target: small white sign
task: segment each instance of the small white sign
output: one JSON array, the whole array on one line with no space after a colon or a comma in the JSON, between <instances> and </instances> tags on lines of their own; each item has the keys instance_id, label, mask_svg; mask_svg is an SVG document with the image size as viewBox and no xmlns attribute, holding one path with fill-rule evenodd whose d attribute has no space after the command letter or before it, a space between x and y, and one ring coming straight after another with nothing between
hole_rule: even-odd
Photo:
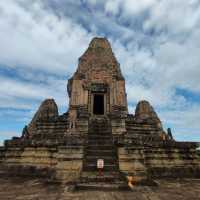
<instances>
[{"instance_id":1,"label":"small white sign","mask_svg":"<svg viewBox=\"0 0 200 200\"><path fill-rule=\"evenodd\" d=\"M97 162L97 168L99 169L103 169L104 167L104 160L102 159L98 159Z\"/></svg>"}]
</instances>

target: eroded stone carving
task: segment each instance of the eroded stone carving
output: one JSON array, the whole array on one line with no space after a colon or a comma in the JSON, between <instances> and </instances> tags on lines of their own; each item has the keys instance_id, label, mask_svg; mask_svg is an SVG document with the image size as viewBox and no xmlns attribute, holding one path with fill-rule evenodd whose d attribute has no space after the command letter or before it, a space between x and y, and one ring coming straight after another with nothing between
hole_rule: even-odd
<instances>
[{"instance_id":1,"label":"eroded stone carving","mask_svg":"<svg viewBox=\"0 0 200 200\"><path fill-rule=\"evenodd\" d=\"M36 123L39 121L45 121L53 119L56 119L58 116L58 109L57 105L54 100L55 99L45 99L41 104L27 128L27 130L30 136L33 135L35 130L36 130Z\"/></svg>"},{"instance_id":2,"label":"eroded stone carving","mask_svg":"<svg viewBox=\"0 0 200 200\"><path fill-rule=\"evenodd\" d=\"M156 113L154 109L150 104L148 101L143 100L139 102L136 107L135 114L135 119L138 121L142 121L140 122L144 121L152 123L156 123L158 126L159 127L161 128L162 126L161 122Z\"/></svg>"}]
</instances>

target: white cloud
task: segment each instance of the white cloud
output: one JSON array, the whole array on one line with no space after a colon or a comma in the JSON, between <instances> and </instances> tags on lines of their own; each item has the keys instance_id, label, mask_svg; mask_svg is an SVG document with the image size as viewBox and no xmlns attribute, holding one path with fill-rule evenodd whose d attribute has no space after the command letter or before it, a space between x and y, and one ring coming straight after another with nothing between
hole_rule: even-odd
<instances>
[{"instance_id":1,"label":"white cloud","mask_svg":"<svg viewBox=\"0 0 200 200\"><path fill-rule=\"evenodd\" d=\"M48 80L48 78L45 83L35 83L25 82L17 80L13 80L9 78L6 78L0 77L0 84L1 82L0 92L2 96L0 98L0 106L1 108L6 107L12 107L18 109L24 108L29 108L29 104L25 102L29 100L36 101L41 101L47 98L54 98L59 105L67 107L68 98L66 96L67 91L66 90L66 80L58 80L53 78Z\"/></svg>"},{"instance_id":2,"label":"white cloud","mask_svg":"<svg viewBox=\"0 0 200 200\"><path fill-rule=\"evenodd\" d=\"M74 71L77 61L77 57L81 54L88 44L90 36L87 31L77 24L73 24L70 19L64 19L44 10L41 3L38 1L33 2L29 1L29 9L25 9L16 1L9 0L0 2L0 8L1 12L0 17L0 41L2 48L0 48L0 63L6 65L17 67L29 67L35 70L36 69L60 74Z\"/></svg>"},{"instance_id":3,"label":"white cloud","mask_svg":"<svg viewBox=\"0 0 200 200\"><path fill-rule=\"evenodd\" d=\"M173 124L175 126L180 129L186 127L187 127L187 129L191 127L191 123L193 129L199 129L200 110L200 109L199 105L191 105L191 106L186 108L183 110L173 110L176 112L173 112L169 110L163 111L161 115L162 115L163 120L167 123ZM200 132L199 133L200 135Z\"/></svg>"},{"instance_id":4,"label":"white cloud","mask_svg":"<svg viewBox=\"0 0 200 200\"><path fill-rule=\"evenodd\" d=\"M106 1L105 6L105 11L106 13L110 13L115 15L119 12L120 6L119 6L121 2L121 0L108 0L110 1Z\"/></svg>"},{"instance_id":5,"label":"white cloud","mask_svg":"<svg viewBox=\"0 0 200 200\"><path fill-rule=\"evenodd\" d=\"M124 11L127 15L131 16L130 15L140 14L138 13L145 11L143 10L149 9L159 1L157 0L139 0L141 1L135 0L127 0L123 1L122 5L124 9Z\"/></svg>"},{"instance_id":6,"label":"white cloud","mask_svg":"<svg viewBox=\"0 0 200 200\"><path fill-rule=\"evenodd\" d=\"M200 125L198 124L200 104L187 99L183 94L177 94L176 89L181 88L200 95L200 59L199 55L200 49L200 0L169 0L165 1L153 0L118 0L98 1L94 0L76 1L38 0L34 1L22 0L9 0L0 2L0 68L11 68L19 70L18 79L0 76L1 88L0 107L21 108L30 109L33 113L36 109L36 104L45 98L53 97L60 106L67 107L66 90L67 77L72 74L77 66L77 60L87 47L92 35L106 35L111 42L115 53L126 79L130 113L133 113L136 103L143 98L149 100L159 113L165 124L169 123L178 131L184 129L196 133ZM48 5L53 9L47 9Z\"/></svg>"},{"instance_id":7,"label":"white cloud","mask_svg":"<svg viewBox=\"0 0 200 200\"><path fill-rule=\"evenodd\" d=\"M120 10L122 11L122 15L129 17L136 15L146 10L146 9L150 9L158 0L139 0L141 1L133 0L107 0L109 1L104 1L105 6L105 11L114 15L118 14L120 11Z\"/></svg>"},{"instance_id":8,"label":"white cloud","mask_svg":"<svg viewBox=\"0 0 200 200\"><path fill-rule=\"evenodd\" d=\"M151 8L150 12L150 16L144 24L145 28L153 27L159 30L165 28L169 29L170 32L175 33L179 33L185 31L189 31L193 29L196 25L198 25L200 17L200 9L199 4L200 2L197 0L196 1L192 0L168 0L166 1L157 1L157 3Z\"/></svg>"}]
</instances>

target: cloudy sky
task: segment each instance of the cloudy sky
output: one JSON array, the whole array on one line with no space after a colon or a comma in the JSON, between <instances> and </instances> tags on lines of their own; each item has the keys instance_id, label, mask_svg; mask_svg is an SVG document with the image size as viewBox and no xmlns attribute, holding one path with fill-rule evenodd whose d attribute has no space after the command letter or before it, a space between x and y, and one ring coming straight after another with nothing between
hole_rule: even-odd
<instances>
[{"instance_id":1,"label":"cloudy sky","mask_svg":"<svg viewBox=\"0 0 200 200\"><path fill-rule=\"evenodd\" d=\"M60 113L66 112L68 103L66 88L67 80L77 68L77 60L86 49L91 39L96 36L109 38L114 52L121 65L122 71L126 79L126 87L129 105L129 112L133 113L137 102L142 99L146 99L153 105L160 117L165 128L171 127L174 136L178 140L200 141L200 0L81 0L0 0L0 7L0 134L0 144L5 138L20 135L24 125L28 124L41 102L46 98L54 98L58 104Z\"/></svg>"}]
</instances>

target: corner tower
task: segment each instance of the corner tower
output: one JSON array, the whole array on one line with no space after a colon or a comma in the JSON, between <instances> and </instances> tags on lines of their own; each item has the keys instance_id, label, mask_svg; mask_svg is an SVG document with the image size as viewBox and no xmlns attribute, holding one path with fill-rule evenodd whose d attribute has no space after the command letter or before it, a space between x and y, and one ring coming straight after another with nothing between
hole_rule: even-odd
<instances>
[{"instance_id":1,"label":"corner tower","mask_svg":"<svg viewBox=\"0 0 200 200\"><path fill-rule=\"evenodd\" d=\"M69 102L69 113L71 124L72 129L76 124L77 119L83 118L100 117L106 117L112 119L115 115L122 118L127 115L127 99L125 89L125 80L121 72L120 66L112 51L111 46L106 38L94 38L90 43L88 48L83 55L79 58L79 62L77 70L72 77L68 81L68 93L70 101Z\"/></svg>"}]
</instances>

